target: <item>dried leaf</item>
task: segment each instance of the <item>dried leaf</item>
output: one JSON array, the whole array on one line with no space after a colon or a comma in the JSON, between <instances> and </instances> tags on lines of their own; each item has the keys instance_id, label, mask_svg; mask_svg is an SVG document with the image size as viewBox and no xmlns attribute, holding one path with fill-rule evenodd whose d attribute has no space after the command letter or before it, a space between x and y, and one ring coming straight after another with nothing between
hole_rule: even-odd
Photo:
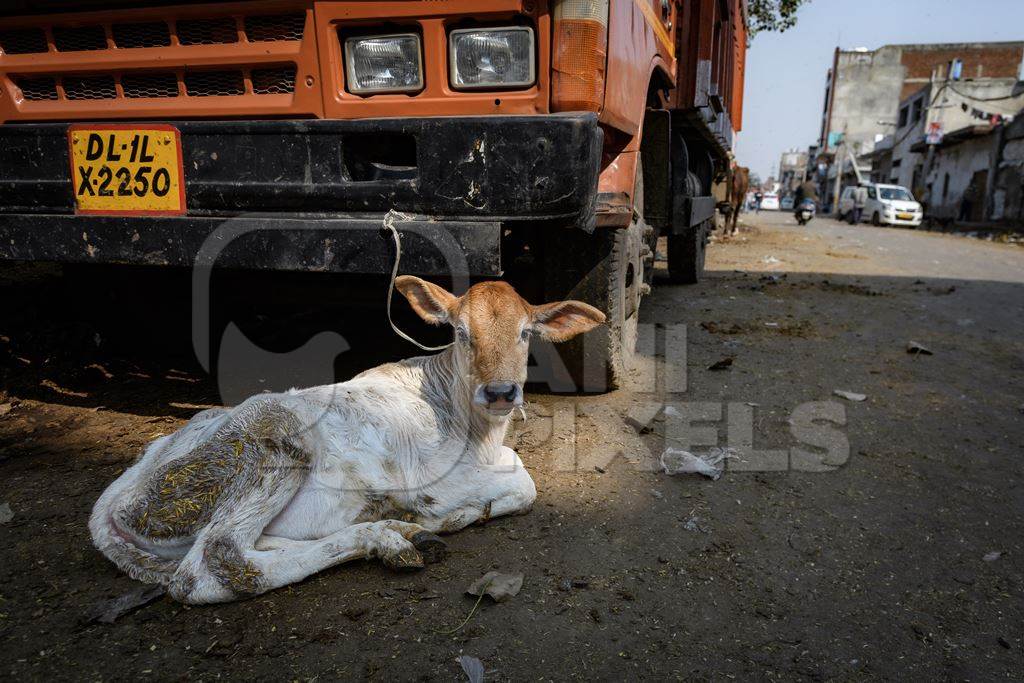
<instances>
[{"instance_id":1,"label":"dried leaf","mask_svg":"<svg viewBox=\"0 0 1024 683\"><path fill-rule=\"evenodd\" d=\"M734 358L730 357L726 357L722 359L709 366L708 370L713 371L717 371L729 369L732 366Z\"/></svg>"},{"instance_id":2,"label":"dried leaf","mask_svg":"<svg viewBox=\"0 0 1024 683\"><path fill-rule=\"evenodd\" d=\"M87 622L112 623L122 616L159 598L166 593L165 587L161 585L142 584L116 598L97 605L87 618Z\"/></svg>"},{"instance_id":3,"label":"dried leaf","mask_svg":"<svg viewBox=\"0 0 1024 683\"><path fill-rule=\"evenodd\" d=\"M934 355L932 351L918 342L914 341L909 341L906 350L908 354L917 355Z\"/></svg>"},{"instance_id":4,"label":"dried leaf","mask_svg":"<svg viewBox=\"0 0 1024 683\"><path fill-rule=\"evenodd\" d=\"M510 574L504 574L492 570L472 583L466 592L471 595L476 596L488 595L496 602L502 602L518 594L523 584L524 575L520 573Z\"/></svg>"}]
</instances>

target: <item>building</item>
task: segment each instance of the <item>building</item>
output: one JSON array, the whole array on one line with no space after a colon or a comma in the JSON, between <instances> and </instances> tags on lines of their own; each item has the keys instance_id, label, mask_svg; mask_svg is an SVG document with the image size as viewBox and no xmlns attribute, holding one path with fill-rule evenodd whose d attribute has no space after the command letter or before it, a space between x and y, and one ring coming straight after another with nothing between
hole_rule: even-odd
<instances>
[{"instance_id":1,"label":"building","mask_svg":"<svg viewBox=\"0 0 1024 683\"><path fill-rule=\"evenodd\" d=\"M835 152L841 141L857 156L871 153L876 145L897 128L900 103L929 84L937 67L948 65L959 59L962 79L1017 79L1024 54L1024 42L887 45L872 51L866 48L847 50L835 49L832 67L828 71L819 139L819 147L822 152Z\"/></svg>"},{"instance_id":2,"label":"building","mask_svg":"<svg viewBox=\"0 0 1024 683\"><path fill-rule=\"evenodd\" d=\"M887 174L884 168L884 144L881 153L875 153L875 166L882 181L906 186L925 203L930 218L941 220L983 221L983 207L994 144L991 134L995 126L1012 120L1024 107L1024 96L1017 76L966 78L954 64L953 74L947 65L936 66L931 82L902 101L897 116L897 126L891 148L891 161Z\"/></svg>"},{"instance_id":3,"label":"building","mask_svg":"<svg viewBox=\"0 0 1024 683\"><path fill-rule=\"evenodd\" d=\"M779 181L782 193L788 193L793 191L806 179L808 162L808 154L795 149L782 153L779 164Z\"/></svg>"}]
</instances>

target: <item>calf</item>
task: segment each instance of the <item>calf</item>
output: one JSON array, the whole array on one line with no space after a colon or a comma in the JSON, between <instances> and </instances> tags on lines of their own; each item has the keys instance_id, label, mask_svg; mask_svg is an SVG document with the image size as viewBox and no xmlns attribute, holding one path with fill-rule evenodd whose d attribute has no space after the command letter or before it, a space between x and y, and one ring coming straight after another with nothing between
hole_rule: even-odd
<instances>
[{"instance_id":1,"label":"calf","mask_svg":"<svg viewBox=\"0 0 1024 683\"><path fill-rule=\"evenodd\" d=\"M420 568L445 549L436 533L453 532L481 519L529 511L537 493L517 454L502 444L512 410L522 405L530 335L562 342L605 321L603 313L576 300L531 306L504 282L477 283L461 298L416 277L402 276L394 284L427 323L454 327L455 344L440 353L379 366L340 384L256 396L231 409L214 409L197 414L180 430L151 443L140 459L107 488L95 505L89 524L95 546L122 570L137 580L165 584L172 598L194 604L228 601L282 587L349 559L375 557L395 568Z\"/></svg>"}]
</instances>

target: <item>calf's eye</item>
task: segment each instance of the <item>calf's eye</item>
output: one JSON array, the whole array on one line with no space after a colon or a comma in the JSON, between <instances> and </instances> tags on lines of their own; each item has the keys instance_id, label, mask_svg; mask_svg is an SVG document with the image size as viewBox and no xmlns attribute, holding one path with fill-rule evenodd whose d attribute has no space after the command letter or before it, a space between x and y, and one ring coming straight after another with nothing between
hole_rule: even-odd
<instances>
[{"instance_id":1,"label":"calf's eye","mask_svg":"<svg viewBox=\"0 0 1024 683\"><path fill-rule=\"evenodd\" d=\"M525 342L529 340L531 335L531 329L527 327L522 330L521 335L521 342Z\"/></svg>"}]
</instances>

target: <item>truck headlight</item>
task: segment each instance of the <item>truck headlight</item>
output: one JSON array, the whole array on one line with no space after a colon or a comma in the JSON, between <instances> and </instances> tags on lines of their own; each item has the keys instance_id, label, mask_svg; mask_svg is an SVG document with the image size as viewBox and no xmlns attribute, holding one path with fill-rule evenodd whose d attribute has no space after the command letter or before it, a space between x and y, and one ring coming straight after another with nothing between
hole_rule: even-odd
<instances>
[{"instance_id":1,"label":"truck headlight","mask_svg":"<svg viewBox=\"0 0 1024 683\"><path fill-rule=\"evenodd\" d=\"M354 93L361 94L365 93L414 92L423 89L423 71L419 36L415 34L396 34L391 35L347 38L345 42L345 55L347 88Z\"/></svg>"},{"instance_id":2,"label":"truck headlight","mask_svg":"<svg viewBox=\"0 0 1024 683\"><path fill-rule=\"evenodd\" d=\"M502 87L519 87L533 85L535 78L534 49L534 36L532 28L515 26L485 29L467 29L455 30L450 33L450 76L452 87L459 89L474 89Z\"/></svg>"}]
</instances>

